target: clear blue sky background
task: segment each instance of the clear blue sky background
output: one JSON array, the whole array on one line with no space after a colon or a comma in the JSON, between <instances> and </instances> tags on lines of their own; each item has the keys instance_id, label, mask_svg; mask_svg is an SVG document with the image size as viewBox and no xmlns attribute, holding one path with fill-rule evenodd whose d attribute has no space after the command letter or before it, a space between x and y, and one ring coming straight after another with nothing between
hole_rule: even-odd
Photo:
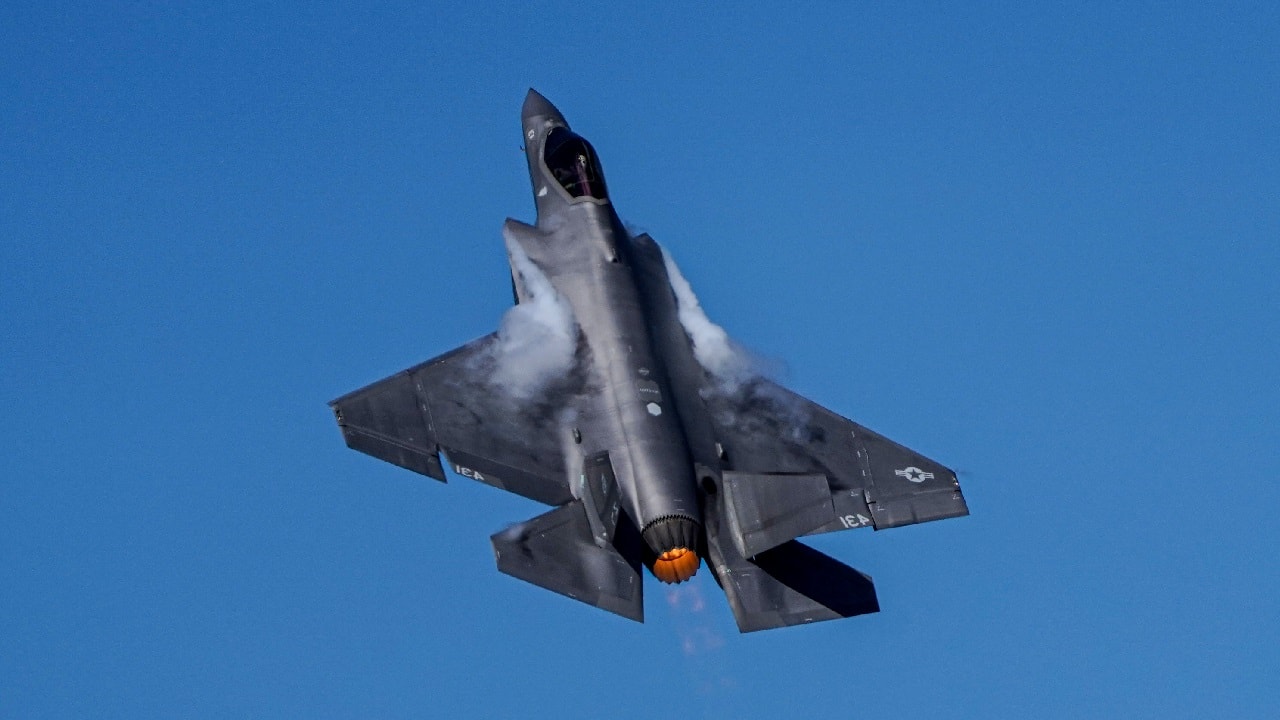
<instances>
[{"instance_id":1,"label":"clear blue sky background","mask_svg":"<svg viewBox=\"0 0 1280 720\"><path fill-rule=\"evenodd\" d=\"M546 717L1273 718L1280 703L1280 450L1280 13L1272 3L979 3L850 8L848 3L613 10L610 3L200 4L44 2L0 11L0 718ZM487 535L543 511L535 504L456 477L445 486L345 449L326 401L494 329L511 299L499 228L504 217L534 217L520 143L519 106L529 85L543 91L599 150L619 213L671 249L712 317L751 348L783 362L790 387L960 470L972 517L887 531L825 535L813 544L876 578L881 614L742 637L707 571L676 592L648 578L648 624L636 625L497 573Z\"/></svg>"}]
</instances>

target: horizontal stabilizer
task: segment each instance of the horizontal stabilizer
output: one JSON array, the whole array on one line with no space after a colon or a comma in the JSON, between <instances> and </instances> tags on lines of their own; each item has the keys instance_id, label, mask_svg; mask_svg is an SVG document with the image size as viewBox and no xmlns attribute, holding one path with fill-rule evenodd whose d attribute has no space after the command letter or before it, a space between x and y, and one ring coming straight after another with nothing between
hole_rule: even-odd
<instances>
[{"instance_id":1,"label":"horizontal stabilizer","mask_svg":"<svg viewBox=\"0 0 1280 720\"><path fill-rule=\"evenodd\" d=\"M643 623L642 578L639 571L638 553L630 553L638 559L630 561L612 544L601 547L596 544L582 500L577 500L491 536L499 571L543 588ZM630 525L627 537L636 534ZM617 528L621 536L624 528Z\"/></svg>"},{"instance_id":2,"label":"horizontal stabilizer","mask_svg":"<svg viewBox=\"0 0 1280 720\"><path fill-rule=\"evenodd\" d=\"M741 633L855 616L879 611L878 599L870 577L812 548L794 540L755 556L752 560L723 558L727 563L716 562L717 578L726 594Z\"/></svg>"},{"instance_id":3,"label":"horizontal stabilizer","mask_svg":"<svg viewBox=\"0 0 1280 720\"><path fill-rule=\"evenodd\" d=\"M708 562L732 609L740 631L749 632L879 612L879 605L871 578L796 540L790 540L751 556L741 552L734 528L734 511L730 506L731 491L708 496L711 500L705 508ZM812 478L801 481L800 494L817 496L817 483ZM808 507L807 503L799 503L797 507ZM724 475L727 486L730 472Z\"/></svg>"},{"instance_id":4,"label":"horizontal stabilizer","mask_svg":"<svg viewBox=\"0 0 1280 720\"><path fill-rule=\"evenodd\" d=\"M835 520L830 488L824 475L810 474L774 474L730 472L723 474L724 499L730 533L742 557L750 558L812 531Z\"/></svg>"}]
</instances>

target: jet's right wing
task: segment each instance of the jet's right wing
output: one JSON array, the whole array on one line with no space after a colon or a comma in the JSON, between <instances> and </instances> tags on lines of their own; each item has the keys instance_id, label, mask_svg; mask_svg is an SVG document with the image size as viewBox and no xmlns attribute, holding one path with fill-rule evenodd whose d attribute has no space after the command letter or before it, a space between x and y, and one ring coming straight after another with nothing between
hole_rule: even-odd
<instances>
[{"instance_id":1,"label":"jet's right wing","mask_svg":"<svg viewBox=\"0 0 1280 720\"><path fill-rule=\"evenodd\" d=\"M553 388L539 401L519 402L508 396L500 387L487 381L497 335L490 335L330 402L349 447L444 482L445 478L439 454L443 450L457 473L550 505L561 505L573 499L563 461L558 413L574 397L571 388Z\"/></svg>"},{"instance_id":2,"label":"jet's right wing","mask_svg":"<svg viewBox=\"0 0 1280 720\"><path fill-rule=\"evenodd\" d=\"M757 378L731 391L709 386L703 393L723 465L720 490L709 496L706 511L709 562L728 599L742 633L877 612L879 608L872 578L794 539L800 535L871 526L881 529L969 514L953 471L936 462L836 414L769 381Z\"/></svg>"},{"instance_id":3,"label":"jet's right wing","mask_svg":"<svg viewBox=\"0 0 1280 720\"><path fill-rule=\"evenodd\" d=\"M954 472L937 462L834 413L764 378L755 378L729 393L711 387L704 395L727 468L735 472L777 475L783 483L786 475L822 474L829 484L834 518L809 533L873 526L877 530L969 514Z\"/></svg>"}]
</instances>

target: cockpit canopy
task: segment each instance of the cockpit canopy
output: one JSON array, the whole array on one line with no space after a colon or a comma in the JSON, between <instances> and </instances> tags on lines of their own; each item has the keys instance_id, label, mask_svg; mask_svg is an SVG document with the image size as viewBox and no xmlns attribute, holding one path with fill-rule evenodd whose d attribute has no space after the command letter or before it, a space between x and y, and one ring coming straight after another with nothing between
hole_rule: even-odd
<instances>
[{"instance_id":1,"label":"cockpit canopy","mask_svg":"<svg viewBox=\"0 0 1280 720\"><path fill-rule=\"evenodd\" d=\"M607 200L607 193L602 172L593 150L587 141L563 127L555 127L549 133L544 146L544 162L558 183L574 198L588 197L599 200Z\"/></svg>"}]
</instances>

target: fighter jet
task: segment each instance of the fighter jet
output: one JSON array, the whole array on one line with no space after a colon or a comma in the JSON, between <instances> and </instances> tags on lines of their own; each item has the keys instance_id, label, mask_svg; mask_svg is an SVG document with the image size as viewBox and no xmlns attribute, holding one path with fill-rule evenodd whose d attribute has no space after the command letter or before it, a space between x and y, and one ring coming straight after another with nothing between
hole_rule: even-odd
<instances>
[{"instance_id":1,"label":"fighter jet","mask_svg":"<svg viewBox=\"0 0 1280 720\"><path fill-rule=\"evenodd\" d=\"M490 537L499 571L636 621L643 621L643 567L664 584L686 582L705 562L725 594L742 633L876 612L880 608L871 578L796 540L804 535L870 527L879 530L969 514L953 470L758 376L724 332L708 321L675 264L650 236L630 234L614 209L595 150L548 100L530 89L520 119L537 216L533 225L508 218L503 230L516 304L503 318L498 331L335 400L331 405L348 447L444 482L446 465L456 474L544 503L554 509Z\"/></svg>"}]
</instances>

